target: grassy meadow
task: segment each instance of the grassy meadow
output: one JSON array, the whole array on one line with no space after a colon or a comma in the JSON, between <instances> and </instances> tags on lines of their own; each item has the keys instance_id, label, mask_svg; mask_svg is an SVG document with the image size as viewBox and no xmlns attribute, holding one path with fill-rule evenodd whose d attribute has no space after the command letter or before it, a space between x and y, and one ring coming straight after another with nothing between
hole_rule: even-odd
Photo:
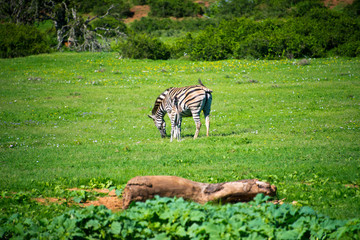
<instances>
[{"instance_id":1,"label":"grassy meadow","mask_svg":"<svg viewBox=\"0 0 360 240\"><path fill-rule=\"evenodd\" d=\"M310 206L319 212L338 219L360 218L360 59L333 58L325 59L311 59L309 64L300 64L300 60L230 60L214 62L195 62L184 60L155 61L121 59L116 53L55 53L14 59L0 59L0 188L2 192L35 192L44 196L44 191L55 186L78 187L93 181L111 181L117 186L124 185L131 178L138 175L174 175L197 181L213 183L251 178L256 178L270 182L278 187L278 198L298 206ZM182 141L170 143L169 138L162 139L152 120L147 117L151 112L156 97L167 88L197 84L199 77L208 88L213 90L210 137L205 136L206 129L204 118L199 138L192 140L196 127L192 118L184 119L182 129ZM170 132L170 122L166 115L168 136Z\"/></svg>"}]
</instances>

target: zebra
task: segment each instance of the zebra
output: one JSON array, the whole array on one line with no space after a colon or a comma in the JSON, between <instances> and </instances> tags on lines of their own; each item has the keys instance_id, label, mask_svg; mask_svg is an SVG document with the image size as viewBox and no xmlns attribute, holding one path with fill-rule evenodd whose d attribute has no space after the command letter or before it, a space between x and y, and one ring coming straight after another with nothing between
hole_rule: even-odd
<instances>
[{"instance_id":1,"label":"zebra","mask_svg":"<svg viewBox=\"0 0 360 240\"><path fill-rule=\"evenodd\" d=\"M209 136L210 121L209 117L210 113L212 98L212 91L203 85L199 78L199 85L196 85L178 88L169 88L159 95L156 100L151 115L148 115L149 118L153 119L155 125L160 132L162 138L166 138L166 124L164 120L165 113L168 113L171 121L174 123L173 119L171 119L171 115L177 115L171 112L174 110L174 100L176 96L177 105L178 117L177 123L179 135L181 131L181 127L182 117L188 117L192 116L194 120L196 126L196 130L194 135L194 139L197 139L201 127L200 116L201 111L205 112L204 113L206 126L207 130L206 135Z\"/></svg>"}]
</instances>

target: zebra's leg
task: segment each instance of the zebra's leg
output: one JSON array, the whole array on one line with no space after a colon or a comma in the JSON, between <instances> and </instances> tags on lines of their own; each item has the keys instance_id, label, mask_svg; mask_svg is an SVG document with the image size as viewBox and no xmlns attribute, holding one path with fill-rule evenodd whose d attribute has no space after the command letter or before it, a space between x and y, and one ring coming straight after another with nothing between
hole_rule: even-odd
<instances>
[{"instance_id":1,"label":"zebra's leg","mask_svg":"<svg viewBox=\"0 0 360 240\"><path fill-rule=\"evenodd\" d=\"M205 115L206 126L206 130L207 128L206 133L207 138L209 135L210 123L210 119L208 114L206 117Z\"/></svg>"},{"instance_id":2,"label":"zebra's leg","mask_svg":"<svg viewBox=\"0 0 360 240\"><path fill-rule=\"evenodd\" d=\"M210 122L210 113L212 98L211 94L207 94L207 100L206 105L205 105L203 110L205 118L206 127L207 131L206 129L206 135L209 136Z\"/></svg>"},{"instance_id":3,"label":"zebra's leg","mask_svg":"<svg viewBox=\"0 0 360 240\"><path fill-rule=\"evenodd\" d=\"M170 142L174 141L173 140L174 130L172 128L171 133Z\"/></svg>"},{"instance_id":4,"label":"zebra's leg","mask_svg":"<svg viewBox=\"0 0 360 240\"><path fill-rule=\"evenodd\" d=\"M177 126L177 140L180 141L181 141L181 126L182 118L179 114L179 117L178 122L176 126Z\"/></svg>"},{"instance_id":5,"label":"zebra's leg","mask_svg":"<svg viewBox=\"0 0 360 240\"><path fill-rule=\"evenodd\" d=\"M170 142L172 142L174 137L176 138L176 112L173 110L169 115L171 122L171 133Z\"/></svg>"},{"instance_id":6,"label":"zebra's leg","mask_svg":"<svg viewBox=\"0 0 360 240\"><path fill-rule=\"evenodd\" d=\"M199 114L194 114L193 112L193 118L195 122L196 127L195 136L194 134L194 139L196 139L197 138L201 127L201 123L200 119Z\"/></svg>"}]
</instances>

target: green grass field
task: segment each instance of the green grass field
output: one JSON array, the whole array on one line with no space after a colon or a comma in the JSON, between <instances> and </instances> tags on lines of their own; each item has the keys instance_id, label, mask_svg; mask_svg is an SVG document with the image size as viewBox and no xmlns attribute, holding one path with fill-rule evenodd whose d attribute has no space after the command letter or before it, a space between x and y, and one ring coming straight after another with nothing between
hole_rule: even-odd
<instances>
[{"instance_id":1,"label":"green grass field","mask_svg":"<svg viewBox=\"0 0 360 240\"><path fill-rule=\"evenodd\" d=\"M215 62L194 62L183 60L157 61L120 59L116 53L55 53L14 59L0 59L0 188L2 192L32 191L44 195L45 187L61 184L70 188L88 184L93 178L99 181L112 180L115 185L123 185L131 178L138 175L174 175L197 181L212 183L252 178L268 181L278 186L278 198L300 206L310 206L319 212L338 219L348 219L360 216L360 59L333 58L329 59L312 59L309 65L300 65L298 60L265 61L261 60L231 60ZM198 140L191 139L196 129L192 118L184 119L182 129L182 141L169 143L169 138L163 139L151 120L147 116L151 111L157 96L170 86L178 87L197 84L199 77L208 88L213 90L210 137L205 137L205 123L202 117L203 124ZM167 133L170 134L170 122L166 116L168 126Z\"/></svg>"}]
</instances>

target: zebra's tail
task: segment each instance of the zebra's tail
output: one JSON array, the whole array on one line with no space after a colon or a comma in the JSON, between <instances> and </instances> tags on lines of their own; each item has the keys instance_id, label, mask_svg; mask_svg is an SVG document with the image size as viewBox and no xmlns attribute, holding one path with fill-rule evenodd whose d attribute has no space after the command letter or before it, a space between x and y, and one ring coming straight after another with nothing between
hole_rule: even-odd
<instances>
[{"instance_id":1,"label":"zebra's tail","mask_svg":"<svg viewBox=\"0 0 360 240\"><path fill-rule=\"evenodd\" d=\"M200 77L198 80L198 81L201 86L202 86L204 91L210 93L214 92L210 89L206 87L205 86L201 81Z\"/></svg>"}]
</instances>

